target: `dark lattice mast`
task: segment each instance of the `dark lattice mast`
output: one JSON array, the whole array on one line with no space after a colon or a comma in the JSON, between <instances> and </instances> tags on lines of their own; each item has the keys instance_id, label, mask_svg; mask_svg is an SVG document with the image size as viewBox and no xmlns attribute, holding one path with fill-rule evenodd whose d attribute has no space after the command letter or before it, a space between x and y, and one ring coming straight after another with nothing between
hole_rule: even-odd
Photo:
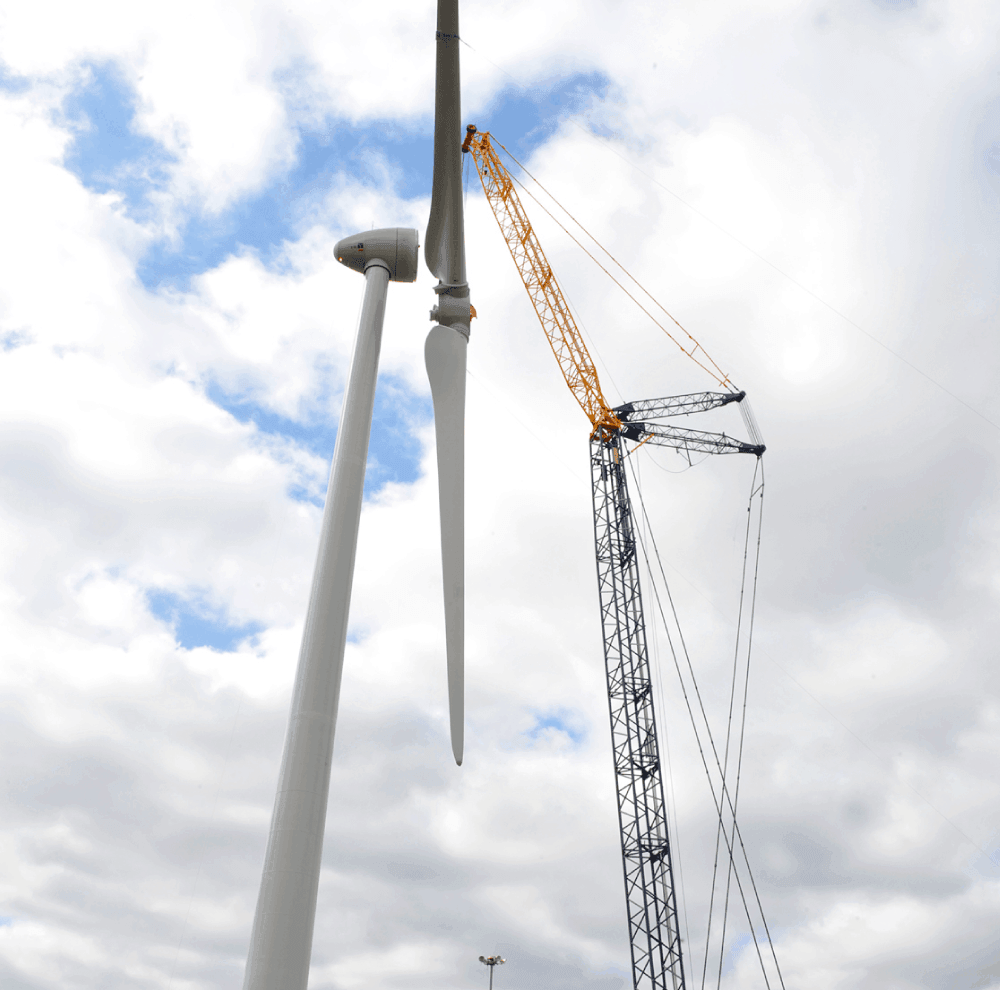
<instances>
[{"instance_id":1,"label":"dark lattice mast","mask_svg":"<svg viewBox=\"0 0 1000 990\"><path fill-rule=\"evenodd\" d=\"M682 990L684 983L681 943L642 606L635 534L625 474L621 436L616 433L607 438L593 438L591 448L596 554L626 896L635 990Z\"/></svg>"},{"instance_id":2,"label":"dark lattice mast","mask_svg":"<svg viewBox=\"0 0 1000 990\"><path fill-rule=\"evenodd\" d=\"M674 448L686 454L763 454L764 446L758 442L748 443L719 434L657 424L649 420L701 412L745 400L742 393L705 393L645 400L615 407L621 428L595 430L590 444L597 569L629 929L632 955L634 990L681 990L684 986L683 960L639 577L636 538L625 472L626 441Z\"/></svg>"}]
</instances>

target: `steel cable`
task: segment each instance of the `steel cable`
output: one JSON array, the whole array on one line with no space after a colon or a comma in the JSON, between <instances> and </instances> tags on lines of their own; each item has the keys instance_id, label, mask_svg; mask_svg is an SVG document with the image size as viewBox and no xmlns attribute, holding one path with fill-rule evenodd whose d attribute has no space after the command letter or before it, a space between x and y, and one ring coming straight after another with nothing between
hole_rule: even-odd
<instances>
[{"instance_id":1,"label":"steel cable","mask_svg":"<svg viewBox=\"0 0 1000 990\"><path fill-rule=\"evenodd\" d=\"M751 484L751 495L748 505L735 644L734 651L722 775L725 782L729 768L729 757L732 739L732 723L740 656L740 644L744 612L748 556L749 552L753 500L761 459L758 458ZM717 826L711 890L702 977L702 990L705 986L711 938L711 924L713 919L721 837L725 824L720 815ZM727 913L733 863L730 857L727 872L726 893L719 952L719 983L723 964ZM733 816L735 820L739 784L733 799ZM742 738L741 734L740 752L742 753ZM750 669L747 663L747 676ZM737 782L740 775L737 770Z\"/></svg>"},{"instance_id":2,"label":"steel cable","mask_svg":"<svg viewBox=\"0 0 1000 990\"><path fill-rule=\"evenodd\" d=\"M733 840L738 841L750 886L775 965L780 987L785 990L770 933L740 828L735 819L732 797L724 779L721 762L693 668L677 615L676 607L665 575L665 571L641 492L636 482L637 494L660 574L691 680L693 691L720 779L721 789L717 793L687 686L673 642L657 583L652 581L653 592L670 647L682 694L695 737L696 744L709 785L717 815L722 818L727 803L734 822L733 839L727 832L723 833L729 858L735 864L736 859ZM770 984L739 870L734 868L734 875L766 987L770 990ZM652 578L651 558L640 536L639 543Z\"/></svg>"},{"instance_id":3,"label":"steel cable","mask_svg":"<svg viewBox=\"0 0 1000 990\"><path fill-rule=\"evenodd\" d=\"M751 485L751 491L748 503L748 515L740 599L740 619L742 619L749 537L751 530L753 500L759 499L755 557L750 606L741 715L736 766L736 777L733 798L733 826L735 830L737 808L740 789L750 671L761 546L764 486L764 475L763 458L758 458L760 485L756 486L757 476L756 468ZM732 873L736 864L730 861L726 887L720 944L717 989L721 990L721 982ZM780 967L772 944L772 955L780 979ZM736 671L734 660L734 684ZM752 413L748 416L752 423ZM737 637L737 651L738 645L739 631Z\"/></svg>"},{"instance_id":4,"label":"steel cable","mask_svg":"<svg viewBox=\"0 0 1000 990\"><path fill-rule=\"evenodd\" d=\"M676 346L723 387L736 391L736 387L697 340L641 284L590 234L500 142L495 142L553 201L612 261L632 281L642 290L692 342L692 350L687 350L661 322L580 242L552 212L531 193L519 179L509 173L510 177L571 239L636 305L655 325L661 329ZM710 367L703 363L696 355L699 350Z\"/></svg>"}]
</instances>

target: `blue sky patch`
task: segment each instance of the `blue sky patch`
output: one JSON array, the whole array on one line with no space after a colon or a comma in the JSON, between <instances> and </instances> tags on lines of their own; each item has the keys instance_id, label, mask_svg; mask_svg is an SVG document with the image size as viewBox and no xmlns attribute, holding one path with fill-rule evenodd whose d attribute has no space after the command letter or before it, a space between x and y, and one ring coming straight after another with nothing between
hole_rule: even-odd
<instances>
[{"instance_id":1,"label":"blue sky patch","mask_svg":"<svg viewBox=\"0 0 1000 990\"><path fill-rule=\"evenodd\" d=\"M388 483L412 484L419 476L420 460L423 451L414 431L433 421L433 408L429 396L419 395L411 391L399 380L391 376L380 376L377 384L365 484L365 498L373 495Z\"/></svg>"},{"instance_id":2,"label":"blue sky patch","mask_svg":"<svg viewBox=\"0 0 1000 990\"><path fill-rule=\"evenodd\" d=\"M294 419L283 416L243 395L227 393L219 384L211 383L206 389L206 395L213 403L232 415L235 419L244 424L253 423L261 433L290 440L310 451L324 457L332 456L336 435L336 425L327 420L309 414Z\"/></svg>"},{"instance_id":3,"label":"blue sky patch","mask_svg":"<svg viewBox=\"0 0 1000 990\"><path fill-rule=\"evenodd\" d=\"M566 118L582 113L596 100L605 100L611 87L611 80L601 72L575 74L552 82L549 86L525 89L513 84L497 93L487 106L474 112L467 123L474 123L481 131L489 131L514 154L521 158L527 157L541 144L549 138Z\"/></svg>"},{"instance_id":4,"label":"blue sky patch","mask_svg":"<svg viewBox=\"0 0 1000 990\"><path fill-rule=\"evenodd\" d=\"M578 714L566 709L557 709L542 713L535 713L535 724L526 734L532 739L536 739L547 730L553 729L566 735L575 745L579 745L584 739L586 734L582 720Z\"/></svg>"},{"instance_id":5,"label":"blue sky patch","mask_svg":"<svg viewBox=\"0 0 1000 990\"><path fill-rule=\"evenodd\" d=\"M295 164L264 189L217 215L193 211L183 224L179 243L163 238L152 244L136 269L142 284L151 289L164 285L186 290L192 277L218 266L229 256L251 249L271 268L281 264L284 244L313 222L337 222L323 213L325 197L340 175L373 187L390 186L404 199L430 195L433 146L431 118L408 121L378 120L359 125L329 120L322 129L303 127L299 130ZM176 160L162 145L134 128L138 97L123 74L111 63L90 66L84 83L65 99L62 115L75 134L66 152L65 165L89 190L120 193L127 213L140 222L150 219L154 204L151 193L165 189ZM474 108L467 116L482 129L491 129L514 153L525 157L550 136L564 118L607 96L610 80L600 73L577 73L529 90L513 86L500 90L485 107ZM394 217L372 216L373 226L392 226Z\"/></svg>"},{"instance_id":6,"label":"blue sky patch","mask_svg":"<svg viewBox=\"0 0 1000 990\"><path fill-rule=\"evenodd\" d=\"M727 939L726 955L722 970L724 975L732 971L735 967L744 950L753 943L751 936L748 932L740 932L734 936L730 935ZM766 945L766 941L762 944Z\"/></svg>"},{"instance_id":7,"label":"blue sky patch","mask_svg":"<svg viewBox=\"0 0 1000 990\"><path fill-rule=\"evenodd\" d=\"M408 484L418 479L422 449L415 432L432 420L432 406L429 397L414 393L400 380L390 375L381 375L377 382L364 490L364 498L371 498L388 483ZM242 396L228 394L214 383L205 390L208 398L243 423L252 423L263 433L294 442L328 462L332 460L337 429L331 421L308 415L298 420L284 417ZM304 490L296 489L290 493L294 498L317 502L315 498Z\"/></svg>"},{"instance_id":8,"label":"blue sky patch","mask_svg":"<svg viewBox=\"0 0 1000 990\"><path fill-rule=\"evenodd\" d=\"M12 331L0 332L0 350L7 351L13 350L30 342L30 335L22 331L10 330Z\"/></svg>"},{"instance_id":9,"label":"blue sky patch","mask_svg":"<svg viewBox=\"0 0 1000 990\"><path fill-rule=\"evenodd\" d=\"M432 148L432 136L409 132L390 122L377 122L361 128L339 123L330 134L301 133L294 167L261 192L240 201L221 214L194 214L186 221L180 246L162 239L151 246L137 268L138 277L148 289L164 284L186 289L192 277L218 266L228 257L249 248L271 269L279 267L285 243L294 240L312 222L330 222L330 218L322 213L323 200L341 173L364 185L379 187L387 180L403 198L414 198L424 193L423 172L427 174L428 191ZM393 226L393 217L371 217L374 227Z\"/></svg>"},{"instance_id":10,"label":"blue sky patch","mask_svg":"<svg viewBox=\"0 0 1000 990\"><path fill-rule=\"evenodd\" d=\"M88 188L101 193L112 191L121 194L130 214L137 219L146 219L149 213L149 193L164 186L168 178L168 171L174 160L159 143L135 130L136 94L114 64L90 66L86 82L66 98L62 112L75 134L74 139L67 149L64 165Z\"/></svg>"},{"instance_id":11,"label":"blue sky patch","mask_svg":"<svg viewBox=\"0 0 1000 990\"><path fill-rule=\"evenodd\" d=\"M147 594L147 601L152 614L172 626L178 644L185 649L208 647L223 652L232 651L244 640L261 632L265 626L255 623L233 625L223 614L197 599L191 600L171 592L161 591L152 591Z\"/></svg>"},{"instance_id":12,"label":"blue sky patch","mask_svg":"<svg viewBox=\"0 0 1000 990\"><path fill-rule=\"evenodd\" d=\"M30 86L30 81L26 78L12 73L4 62L0 59L0 90L12 93L18 93L25 92Z\"/></svg>"}]
</instances>

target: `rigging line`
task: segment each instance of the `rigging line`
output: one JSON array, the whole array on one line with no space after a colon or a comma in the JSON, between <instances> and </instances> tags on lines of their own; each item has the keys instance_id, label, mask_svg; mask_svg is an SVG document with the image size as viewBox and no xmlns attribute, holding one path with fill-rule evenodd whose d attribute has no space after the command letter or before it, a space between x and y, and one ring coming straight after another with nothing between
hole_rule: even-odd
<instances>
[{"instance_id":1,"label":"rigging line","mask_svg":"<svg viewBox=\"0 0 1000 990\"><path fill-rule=\"evenodd\" d=\"M757 490L757 475L762 472L762 459L758 457L751 483L748 503L746 528L734 657L724 765L724 773L729 773L729 755L732 732L732 717L737 679L740 642L743 624L748 560L752 522L753 501ZM743 742L745 727L746 697L749 681L750 644L748 642L743 695L743 716L740 727L739 755L737 763L735 792L733 799L733 823L735 827L738 801ZM720 939L718 980L717 984L721 989L721 979L724 956L733 863L729 862L727 870L726 890L723 907L722 928ZM758 526L756 574L760 548L760 527ZM719 827L725 827L720 820ZM755 602L755 587L753 598Z\"/></svg>"},{"instance_id":2,"label":"rigging line","mask_svg":"<svg viewBox=\"0 0 1000 990\"><path fill-rule=\"evenodd\" d=\"M670 806L667 813L672 815L672 847L675 853L678 872L679 890L684 926L684 940L690 944L690 926L683 867L684 859L681 848L679 821L676 808L676 799L673 780L668 731L664 723L663 730L664 744L667 757L668 781L670 796ZM661 689L658 694L661 711L666 711ZM661 674L657 663L657 675Z\"/></svg>"},{"instance_id":3,"label":"rigging line","mask_svg":"<svg viewBox=\"0 0 1000 990\"><path fill-rule=\"evenodd\" d=\"M690 658L677 617L676 608L666 579L662 561L652 528L648 523L648 517L640 489L637 489L640 505L647 522L651 542L655 551L658 565L677 628L678 634L683 647L686 661L691 675L695 693L697 698L717 767L721 773L721 768L717 751L693 669ZM772 955L776 957L773 943L760 899L759 894L740 828L733 813L733 834L738 839L749 879L761 918L764 930L770 946ZM737 871L735 876L750 926L759 959L761 954L759 948L740 879ZM707 762L703 752L692 715L692 727L695 728L696 738L706 771L709 777L710 787L715 801L715 792ZM732 798L723 778L721 782L720 798L724 797L732 810ZM654 593L666 628L666 620L659 597L658 588L654 582ZM729 856L733 856L732 847L727 835L726 839ZM682 692L687 703L687 692L681 677ZM779 968L778 972L779 982L784 990L783 978ZM717 813L721 816L722 810L720 802L716 802ZM646 555L646 548L640 539L640 546ZM680 675L680 668L675 656L675 664ZM767 984L766 972L764 977ZM689 705L689 715L691 710Z\"/></svg>"},{"instance_id":4,"label":"rigging line","mask_svg":"<svg viewBox=\"0 0 1000 990\"><path fill-rule=\"evenodd\" d=\"M664 717L661 724L667 761L667 779L670 801L666 812L673 822L667 821L673 837L671 845L675 853L675 860L678 872L679 894L684 926L683 943L692 944L690 937L691 928L689 919L684 874L684 857L681 847L679 822L667 724L668 720ZM653 671L652 683L659 711L665 715L667 710L663 687L664 678L660 658L659 630L656 623L652 623L647 632L651 634L651 640L653 648L650 652L650 660ZM648 559L644 557L645 569L650 587L653 583L653 576ZM641 478L641 461L637 459L634 469L637 478ZM639 519L638 524L643 526L643 520Z\"/></svg>"},{"instance_id":5,"label":"rigging line","mask_svg":"<svg viewBox=\"0 0 1000 990\"><path fill-rule=\"evenodd\" d=\"M765 472L762 458L758 457L758 464L760 471L760 485L754 488L757 475L756 469L752 483L748 507L748 516L753 515L751 511L754 499L758 499L757 535L748 629L742 703L742 708L736 766L736 777L733 802L734 828L736 823L735 818L740 790L742 765L745 739L745 730L756 604L761 548L765 482L764 478ZM722 965L731 885L731 879L727 875L727 884L723 915L722 945L720 949L720 961L717 987L721 990ZM783 984L779 963L772 943L771 947L772 955L776 969ZM748 537L750 524L748 517Z\"/></svg>"},{"instance_id":6,"label":"rigging line","mask_svg":"<svg viewBox=\"0 0 1000 990\"><path fill-rule=\"evenodd\" d=\"M723 763L723 778L728 774L730 749L732 738L732 720L735 703L746 586L747 567L752 519L752 503L758 474L760 470L760 459L758 458L751 484L751 491L747 512L747 518L736 631L726 736ZM708 910L709 930L706 941L702 982L702 989L705 984L710 943L711 921L714 914L716 884L721 838L724 822L720 815L717 826L710 901ZM731 874L733 864L730 858L727 871L726 895L719 952L719 975L720 982L724 955L725 933ZM738 794L733 800L733 816L735 821Z\"/></svg>"},{"instance_id":7,"label":"rigging line","mask_svg":"<svg viewBox=\"0 0 1000 990\"><path fill-rule=\"evenodd\" d=\"M999 430L1000 425L887 344L828 302L815 292L684 199L678 194L614 149L610 143L602 141L571 117L566 117L572 124L610 151L617 157L665 191L679 202L812 298L877 345L988 424Z\"/></svg>"},{"instance_id":8,"label":"rigging line","mask_svg":"<svg viewBox=\"0 0 1000 990\"><path fill-rule=\"evenodd\" d=\"M567 208L563 206L549 190L499 141L493 142L504 151L516 165L538 185L552 201L624 274L628 278L687 336L694 346L695 351L699 350L711 364L717 373L728 381L728 376L726 376L704 348L682 324L648 291L597 239Z\"/></svg>"},{"instance_id":9,"label":"rigging line","mask_svg":"<svg viewBox=\"0 0 1000 990\"><path fill-rule=\"evenodd\" d=\"M694 734L696 743L709 786L717 817L723 815L723 805L716 793L703 743L697 725L687 688L670 635L657 584L653 581L654 596L671 646L671 651L685 703ZM766 987L771 990L746 896L738 872L736 876L737 885L754 943ZM650 559L641 538L640 545L648 567L651 571ZM728 835L726 833L727 852L731 858L734 852ZM706 723L706 729L711 741L710 728ZM678 626L678 632L683 642L682 634ZM695 681L695 692L699 691ZM751 884L754 879L750 873Z\"/></svg>"},{"instance_id":10,"label":"rigging line","mask_svg":"<svg viewBox=\"0 0 1000 990\"><path fill-rule=\"evenodd\" d=\"M870 752L884 769L893 772L892 764L885 755L877 750L851 728L812 693L784 666L769 653L766 648L762 648L763 654L770 663L780 671L815 704L863 747ZM988 860L993 861L992 855L924 795L905 779L898 778L900 783L922 801L959 835ZM718 604L684 574L671 565L677 574L708 604L724 619L731 623L732 619Z\"/></svg>"},{"instance_id":11,"label":"rigging line","mask_svg":"<svg viewBox=\"0 0 1000 990\"><path fill-rule=\"evenodd\" d=\"M763 440L751 407L748 399L746 397L738 403L741 415L748 432L751 442L757 445L763 445Z\"/></svg>"},{"instance_id":12,"label":"rigging line","mask_svg":"<svg viewBox=\"0 0 1000 990\"><path fill-rule=\"evenodd\" d=\"M625 457L631 457L637 450L654 437L654 434L651 433L644 439L638 444L630 450L626 452Z\"/></svg>"},{"instance_id":13,"label":"rigging line","mask_svg":"<svg viewBox=\"0 0 1000 990\"><path fill-rule=\"evenodd\" d=\"M685 683L674 652L675 665L699 752L709 785L717 815L721 818L723 814L723 806L716 794L704 749L694 717ZM746 850L738 824L734 822L733 838L738 839L764 931L773 957L775 952L772 940ZM748 923L764 981L769 990L770 985L760 949L760 945L738 869L734 869L734 873L741 900ZM735 865L735 852L729 833L724 831L723 836L725 840L729 861ZM666 630L666 618L664 614L657 585L653 582L654 595ZM724 784L721 791L732 809L732 799ZM706 726L718 768L718 758L711 735L710 726ZM783 976L778 968L778 978L783 990L784 990ZM640 544L644 555L648 555L645 547ZM697 681L694 690L698 694Z\"/></svg>"},{"instance_id":14,"label":"rigging line","mask_svg":"<svg viewBox=\"0 0 1000 990\"><path fill-rule=\"evenodd\" d=\"M667 313L670 318L688 337L695 346L689 351L679 342L667 328L663 326L607 268L566 228L538 198L531 193L521 181L508 172L512 179L570 238L636 305L658 327L665 333L672 342L722 386L735 390L735 386L699 343L671 314ZM715 370L710 369L695 356L699 350ZM501 143L495 142L501 148L523 169L521 165ZM573 216L560 206L569 217Z\"/></svg>"},{"instance_id":15,"label":"rigging line","mask_svg":"<svg viewBox=\"0 0 1000 990\"><path fill-rule=\"evenodd\" d=\"M744 611L744 598L746 582L746 575L752 520L753 501L757 490L756 484L758 472L763 463L759 457L751 484L751 489L748 501L747 519L739 609L737 624L737 653L734 657L733 682L733 692L735 692L739 641ZM738 804L743 746L745 731L746 700L749 681L750 653L751 644L748 643L744 682L743 701L743 717L741 721L736 776L736 782L733 802L734 826ZM729 863L727 871L726 888L723 906L722 925L720 940L717 988L721 990L721 981L724 956L733 863ZM729 732L731 728L733 694L730 696L730 720L727 732L727 771L728 765ZM759 561L760 543L760 525L758 525L757 562L755 562L755 578ZM756 580L755 581L753 599L755 603Z\"/></svg>"},{"instance_id":16,"label":"rigging line","mask_svg":"<svg viewBox=\"0 0 1000 990\"><path fill-rule=\"evenodd\" d=\"M729 377L717 367L712 359L696 340L691 337L696 346L688 351L624 285L581 243L551 211L532 194L519 179L508 172L511 178L527 196L531 198L604 273L616 284L655 325L660 328L677 347L723 387L735 390L736 386L730 381ZM699 350L716 370L710 369L695 356Z\"/></svg>"},{"instance_id":17,"label":"rigging line","mask_svg":"<svg viewBox=\"0 0 1000 990\"><path fill-rule=\"evenodd\" d=\"M652 587L668 640L698 749L706 775L717 815L721 818L723 814L722 797L726 797L731 807L731 799L722 780L720 793L717 797L708 761L691 705L690 698L669 630L658 586L654 580ZM676 609L665 575L640 488L636 481L636 488L648 532L655 551L677 632L690 673L694 690L717 768L721 771L718 755L684 638L678 619ZM740 877L737 871L736 880L766 987L770 990L770 985L749 907ZM739 839L750 882L753 887L758 908L769 940L770 938L756 886L738 825L733 832ZM650 558L640 534L639 545L651 570ZM724 833L729 857L733 857L733 848L728 835ZM629 467L635 479L634 465L629 461Z\"/></svg>"},{"instance_id":18,"label":"rigging line","mask_svg":"<svg viewBox=\"0 0 1000 990\"><path fill-rule=\"evenodd\" d=\"M600 145L662 189L684 206L758 259L880 347L991 426L1000 430L1000 425L938 381L849 317L811 289L757 251L642 168L617 151L609 141L603 141L571 115L564 118L593 141ZM515 77L463 40L463 44L513 81L522 90L528 89Z\"/></svg>"},{"instance_id":19,"label":"rigging line","mask_svg":"<svg viewBox=\"0 0 1000 990\"><path fill-rule=\"evenodd\" d=\"M612 384L619 397L619 402L625 402L623 394L613 377L607 364L585 324L579 310L571 299L565 287L560 286L575 321L590 350L600 363L602 370L601 375Z\"/></svg>"},{"instance_id":20,"label":"rigging line","mask_svg":"<svg viewBox=\"0 0 1000 990\"><path fill-rule=\"evenodd\" d=\"M687 472L695 467L699 466L712 455L707 453L702 456L701 459L694 461L689 461L687 465L678 471L674 471L668 468L661 462L657 460L651 449L649 453L649 459L660 471L674 475L678 475ZM679 456L683 456L682 452L678 449L673 452Z\"/></svg>"},{"instance_id":21,"label":"rigging line","mask_svg":"<svg viewBox=\"0 0 1000 990\"><path fill-rule=\"evenodd\" d=\"M725 784L725 780L711 728L700 691L680 625L676 609L665 574L655 538L641 492L636 481L637 492L657 561L681 644L699 707L722 784L722 791L731 807L731 797ZM628 461L630 469L635 477L634 466ZM658 596L658 592L654 583L654 593ZM644 544L640 543L645 554L646 552Z\"/></svg>"}]
</instances>

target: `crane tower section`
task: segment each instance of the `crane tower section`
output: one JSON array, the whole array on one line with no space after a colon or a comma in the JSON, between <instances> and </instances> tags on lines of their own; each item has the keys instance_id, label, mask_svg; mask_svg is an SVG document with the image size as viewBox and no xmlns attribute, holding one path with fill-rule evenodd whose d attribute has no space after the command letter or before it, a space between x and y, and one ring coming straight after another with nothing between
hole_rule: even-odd
<instances>
[{"instance_id":1,"label":"crane tower section","mask_svg":"<svg viewBox=\"0 0 1000 990\"><path fill-rule=\"evenodd\" d=\"M620 430L591 438L591 466L597 570L627 910L635 990L684 990L684 973L671 854L639 574L638 548L626 476L627 440L675 448L686 453L763 453L763 446L745 443L722 435L632 420L637 413L650 418L689 414L741 401L745 393L705 393L629 403L613 410L623 423Z\"/></svg>"},{"instance_id":2,"label":"crane tower section","mask_svg":"<svg viewBox=\"0 0 1000 990\"><path fill-rule=\"evenodd\" d=\"M635 990L682 990L684 983L682 952L657 736L639 577L636 541L625 473L624 450L619 434L606 439L595 438L590 442L597 568L626 898Z\"/></svg>"}]
</instances>

